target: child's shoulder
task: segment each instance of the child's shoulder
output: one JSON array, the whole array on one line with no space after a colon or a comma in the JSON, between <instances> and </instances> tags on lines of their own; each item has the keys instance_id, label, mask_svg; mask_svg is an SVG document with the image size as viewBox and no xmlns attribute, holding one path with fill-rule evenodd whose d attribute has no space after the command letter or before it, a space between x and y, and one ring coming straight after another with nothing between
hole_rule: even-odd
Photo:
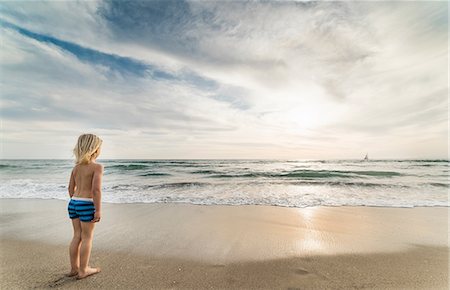
<instances>
[{"instance_id":1,"label":"child's shoulder","mask_svg":"<svg viewBox=\"0 0 450 290\"><path fill-rule=\"evenodd\" d=\"M92 162L94 167L94 169L103 171L104 167L104 165L100 163L96 162Z\"/></svg>"},{"instance_id":2,"label":"child's shoulder","mask_svg":"<svg viewBox=\"0 0 450 290\"><path fill-rule=\"evenodd\" d=\"M92 163L96 165L94 166L103 167L104 167L104 165L100 163L96 162L94 162Z\"/></svg>"},{"instance_id":3,"label":"child's shoulder","mask_svg":"<svg viewBox=\"0 0 450 290\"><path fill-rule=\"evenodd\" d=\"M87 168L91 168L92 171L92 167L95 170L102 170L104 169L104 165L100 163L95 162L91 162L91 163L83 165L84 164L78 164L74 165L73 169L72 170L73 172L77 171L80 167Z\"/></svg>"},{"instance_id":4,"label":"child's shoulder","mask_svg":"<svg viewBox=\"0 0 450 290\"><path fill-rule=\"evenodd\" d=\"M79 167L78 164L75 164L72 169L72 172L75 172L78 168Z\"/></svg>"}]
</instances>

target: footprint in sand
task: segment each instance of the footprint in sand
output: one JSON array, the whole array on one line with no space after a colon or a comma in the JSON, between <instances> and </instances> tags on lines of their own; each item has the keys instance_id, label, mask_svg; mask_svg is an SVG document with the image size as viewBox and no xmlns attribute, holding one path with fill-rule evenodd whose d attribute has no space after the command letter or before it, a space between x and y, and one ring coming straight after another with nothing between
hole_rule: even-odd
<instances>
[{"instance_id":1,"label":"footprint in sand","mask_svg":"<svg viewBox=\"0 0 450 290\"><path fill-rule=\"evenodd\" d=\"M71 282L75 280L74 277L70 277L64 276L62 277L61 277L48 283L44 288L52 288L59 287L67 283Z\"/></svg>"},{"instance_id":2,"label":"footprint in sand","mask_svg":"<svg viewBox=\"0 0 450 290\"><path fill-rule=\"evenodd\" d=\"M306 270L302 269L298 268L300 269L297 269L294 271L296 274L303 275L309 274L310 273Z\"/></svg>"}]
</instances>

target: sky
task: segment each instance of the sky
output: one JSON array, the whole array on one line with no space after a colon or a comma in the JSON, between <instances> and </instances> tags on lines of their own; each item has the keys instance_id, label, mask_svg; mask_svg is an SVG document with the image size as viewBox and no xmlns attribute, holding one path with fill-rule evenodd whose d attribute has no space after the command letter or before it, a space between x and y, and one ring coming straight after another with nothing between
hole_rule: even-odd
<instances>
[{"instance_id":1,"label":"sky","mask_svg":"<svg viewBox=\"0 0 450 290\"><path fill-rule=\"evenodd\" d=\"M0 158L9 159L35 158L70 159L78 136L84 133L97 134L103 141L101 159L360 159L367 153L374 159L422 158L448 159L448 1L329 2L255 1L181 1L20 1L0 2L0 125L1 131Z\"/></svg>"}]
</instances>

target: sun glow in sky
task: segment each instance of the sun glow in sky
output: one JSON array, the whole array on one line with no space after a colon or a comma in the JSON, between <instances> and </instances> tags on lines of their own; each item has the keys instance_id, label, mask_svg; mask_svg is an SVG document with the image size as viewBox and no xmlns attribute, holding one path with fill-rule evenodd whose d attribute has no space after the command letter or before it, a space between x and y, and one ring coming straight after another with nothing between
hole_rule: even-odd
<instances>
[{"instance_id":1,"label":"sun glow in sky","mask_svg":"<svg viewBox=\"0 0 450 290\"><path fill-rule=\"evenodd\" d=\"M264 158L313 159L362 158L367 151L372 158L448 158L448 1L329 2L257 1L58 1L38 2L12 1L0 3L1 50L0 55L1 158L72 158L71 151L80 133L96 133L105 141L101 158Z\"/></svg>"}]
</instances>

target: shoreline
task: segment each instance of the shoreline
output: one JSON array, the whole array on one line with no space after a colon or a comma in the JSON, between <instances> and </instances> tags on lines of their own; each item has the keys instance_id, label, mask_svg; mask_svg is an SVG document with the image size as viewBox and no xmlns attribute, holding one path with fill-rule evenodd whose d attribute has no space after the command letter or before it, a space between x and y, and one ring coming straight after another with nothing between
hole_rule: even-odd
<instances>
[{"instance_id":1,"label":"shoreline","mask_svg":"<svg viewBox=\"0 0 450 290\"><path fill-rule=\"evenodd\" d=\"M182 205L205 206L229 206L233 207L238 206L256 206L271 207L292 208L296 209L315 208L334 208L347 207L351 208L353 207L376 208L386 208L403 209L426 208L446 208L450 210L450 202L448 206L438 205L429 205L407 206L398 206L376 205L320 205L300 207L293 206L289 206L273 204L209 204L205 204L186 202L185 201L179 202L175 201L163 202L159 201L149 202L138 201L128 202L116 202L102 201L102 204L132 205L135 204L178 204ZM6 198L0 198L0 203L2 199L3 200L44 200L61 201L68 202L70 198L68 196L66 199L52 198L38 198L18 197L16 198L8 197Z\"/></svg>"},{"instance_id":2,"label":"shoreline","mask_svg":"<svg viewBox=\"0 0 450 290\"><path fill-rule=\"evenodd\" d=\"M63 278L62 274L68 270L67 248L71 238L71 225L66 210L67 201L52 199L0 199L0 231L2 270L0 288L13 288L53 287L62 288L154 288L158 289L177 288L258 288L347 289L352 287L394 289L402 288L431 289L448 289L448 225L449 207L425 207L403 208L355 206L324 206L300 208L262 205L202 205L179 203L140 203L126 204L104 203L102 221L96 225L91 261L93 266L101 266L102 273L80 281Z\"/></svg>"}]
</instances>

